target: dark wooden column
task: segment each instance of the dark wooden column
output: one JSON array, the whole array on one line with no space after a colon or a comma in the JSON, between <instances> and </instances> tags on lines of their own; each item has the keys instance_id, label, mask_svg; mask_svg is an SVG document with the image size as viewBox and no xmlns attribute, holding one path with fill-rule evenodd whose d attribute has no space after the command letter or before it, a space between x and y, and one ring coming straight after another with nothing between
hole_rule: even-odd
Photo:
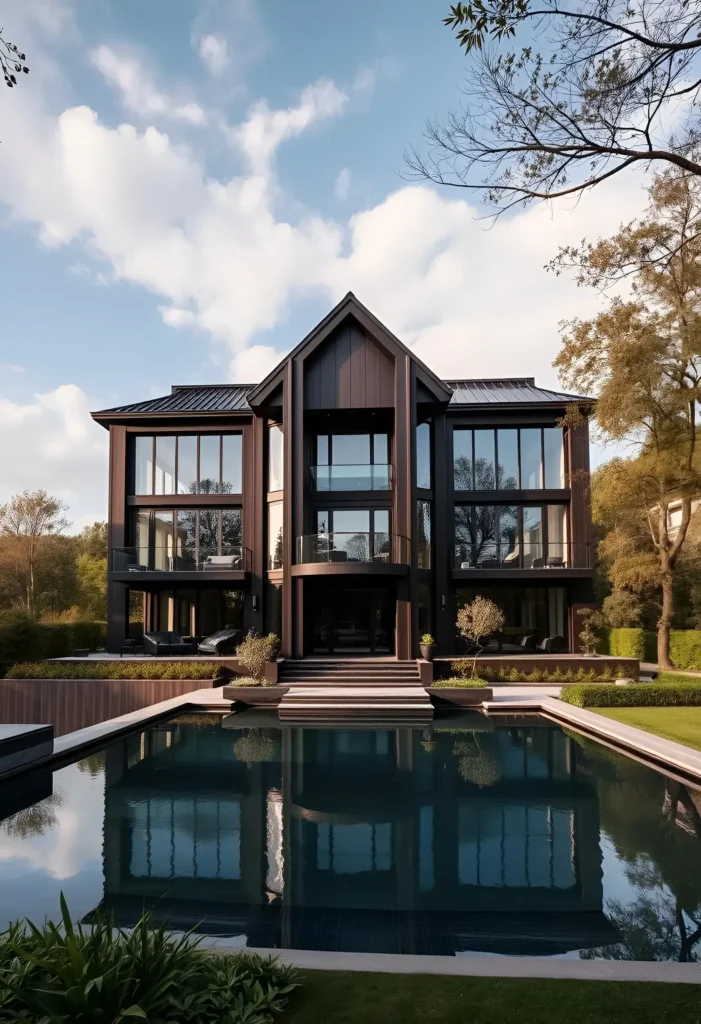
<instances>
[{"instance_id":1,"label":"dark wooden column","mask_svg":"<svg viewBox=\"0 0 701 1024\"><path fill-rule=\"evenodd\" d=\"M267 522L266 477L267 453L267 417L255 415L249 431L244 435L247 442L245 449L246 483L250 488L247 494L244 489L244 536L251 539L245 541L252 551L251 580L251 626L262 634L265 628L265 603L267 596L265 589L267 564L265 543ZM258 609L253 610L254 599Z\"/></svg>"},{"instance_id":2,"label":"dark wooden column","mask_svg":"<svg viewBox=\"0 0 701 1024\"><path fill-rule=\"evenodd\" d=\"M292 397L292 438L291 443L293 452L292 481L294 490L290 497L292 510L291 563L296 560L296 539L304 534L304 519L305 497L308 487L308 479L305 475L304 440L304 366L302 358L293 360L292 369L293 392ZM304 587L302 578L290 579L292 599L292 628L293 634L292 649L294 657L302 657L304 653Z\"/></svg>"},{"instance_id":3,"label":"dark wooden column","mask_svg":"<svg viewBox=\"0 0 701 1024\"><path fill-rule=\"evenodd\" d=\"M574 546L572 564L576 568L589 568L593 565L591 508L590 495L590 473L588 421L580 425L567 429L567 452L571 494L570 517L570 540Z\"/></svg>"},{"instance_id":4,"label":"dark wooden column","mask_svg":"<svg viewBox=\"0 0 701 1024\"><path fill-rule=\"evenodd\" d=\"M127 468L126 449L127 435L126 428L121 425L111 425L110 432L108 514L108 564L107 621L106 650L113 652L119 651L121 643L125 639L128 626L128 589L125 584L113 582L110 578L112 563L112 549L125 546L126 530L126 476Z\"/></svg>"},{"instance_id":5,"label":"dark wooden column","mask_svg":"<svg viewBox=\"0 0 701 1024\"><path fill-rule=\"evenodd\" d=\"M407 539L411 562L408 576L399 579L397 589L396 628L396 654L399 659L409 659L412 655L412 577L416 560L413 523L412 493L416 492L412 482L412 451L414 443L416 413L415 400L412 407L412 389L411 384L412 372L410 355L401 353L397 356L395 366L395 468L396 478L393 509L394 533Z\"/></svg>"},{"instance_id":6,"label":"dark wooden column","mask_svg":"<svg viewBox=\"0 0 701 1024\"><path fill-rule=\"evenodd\" d=\"M284 488L283 511L283 560L281 653L286 657L292 657L294 644L293 631L293 592L291 570L293 559L294 533L294 433L293 368L292 361L288 360L285 364L283 374L283 419L284 441Z\"/></svg>"},{"instance_id":7,"label":"dark wooden column","mask_svg":"<svg viewBox=\"0 0 701 1024\"><path fill-rule=\"evenodd\" d=\"M433 531L434 599L434 625L438 654L453 654L453 637L454 631L448 615L448 605L449 567L452 563L452 530L453 514L448 502L447 487L447 474L452 471L452 459L448 462L448 435L445 411L441 410L434 415L432 431L433 492L434 498L432 527Z\"/></svg>"}]
</instances>

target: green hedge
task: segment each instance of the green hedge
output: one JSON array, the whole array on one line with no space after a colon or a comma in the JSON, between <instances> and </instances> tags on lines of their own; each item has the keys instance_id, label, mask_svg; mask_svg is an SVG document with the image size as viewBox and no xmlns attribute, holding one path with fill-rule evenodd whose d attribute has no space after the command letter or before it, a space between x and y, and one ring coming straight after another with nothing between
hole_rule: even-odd
<instances>
[{"instance_id":1,"label":"green hedge","mask_svg":"<svg viewBox=\"0 0 701 1024\"><path fill-rule=\"evenodd\" d=\"M598 652L615 657L633 657L639 660L653 663L657 662L657 633L637 628L620 628L597 630L599 638ZM673 664L680 669L701 669L701 630L672 630L670 634L670 653Z\"/></svg>"},{"instance_id":2,"label":"green hedge","mask_svg":"<svg viewBox=\"0 0 701 1024\"><path fill-rule=\"evenodd\" d=\"M599 685L575 685L563 690L559 700L581 708L612 707L653 707L676 706L701 706L701 684L682 683L677 685L665 683L659 685L655 683L626 686L618 686L609 684Z\"/></svg>"},{"instance_id":3,"label":"green hedge","mask_svg":"<svg viewBox=\"0 0 701 1024\"><path fill-rule=\"evenodd\" d=\"M570 668L565 670L559 669L538 668L528 673L515 667L506 667L500 668L478 663L478 671L481 679L488 683L500 682L505 683L564 683L606 681L622 678L631 678L632 667L617 665L613 667L599 663L594 660L587 669L582 666L576 669ZM472 671L472 659L459 659L452 662L450 666L455 674L461 677Z\"/></svg>"},{"instance_id":4,"label":"green hedge","mask_svg":"<svg viewBox=\"0 0 701 1024\"><path fill-rule=\"evenodd\" d=\"M701 669L701 630L672 630L670 637L670 654L672 662L677 669Z\"/></svg>"},{"instance_id":5,"label":"green hedge","mask_svg":"<svg viewBox=\"0 0 701 1024\"><path fill-rule=\"evenodd\" d=\"M105 646L106 623L89 621L68 623L38 623L25 616L7 616L0 619L0 665L7 666L19 661L37 661L44 658L71 656L75 649L85 648L96 650Z\"/></svg>"},{"instance_id":6,"label":"green hedge","mask_svg":"<svg viewBox=\"0 0 701 1024\"><path fill-rule=\"evenodd\" d=\"M209 680L215 678L222 669L222 665L212 662L194 662L159 661L139 662L130 660L100 661L84 661L22 663L14 665L6 672L6 678L20 679L166 679ZM230 671L224 668L224 674L231 675Z\"/></svg>"}]
</instances>

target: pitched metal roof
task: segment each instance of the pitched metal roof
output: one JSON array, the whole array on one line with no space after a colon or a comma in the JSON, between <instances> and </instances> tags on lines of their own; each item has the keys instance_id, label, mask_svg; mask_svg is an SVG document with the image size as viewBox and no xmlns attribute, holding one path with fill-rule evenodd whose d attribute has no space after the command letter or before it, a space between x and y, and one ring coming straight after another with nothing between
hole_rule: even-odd
<instances>
[{"instance_id":1,"label":"pitched metal roof","mask_svg":"<svg viewBox=\"0 0 701 1024\"><path fill-rule=\"evenodd\" d=\"M591 398L554 391L536 386L534 377L525 378L446 381L447 385L453 390L449 405L468 405L543 404L560 404L574 401L591 402Z\"/></svg>"},{"instance_id":2,"label":"pitched metal roof","mask_svg":"<svg viewBox=\"0 0 701 1024\"><path fill-rule=\"evenodd\" d=\"M247 396L255 385L192 385L177 386L173 385L171 394L164 396L93 413L95 417L103 417L124 415L217 412L248 411Z\"/></svg>"}]
</instances>

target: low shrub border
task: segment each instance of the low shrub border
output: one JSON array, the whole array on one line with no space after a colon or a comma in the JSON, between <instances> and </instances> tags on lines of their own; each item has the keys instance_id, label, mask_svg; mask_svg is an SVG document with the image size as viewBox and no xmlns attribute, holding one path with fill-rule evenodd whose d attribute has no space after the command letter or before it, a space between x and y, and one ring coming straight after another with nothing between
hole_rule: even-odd
<instances>
[{"instance_id":1,"label":"low shrub border","mask_svg":"<svg viewBox=\"0 0 701 1024\"><path fill-rule=\"evenodd\" d=\"M216 663L191 661L183 662L154 660L150 662L100 660L102 661L73 661L22 663L14 665L7 672L6 679L84 679L169 680L212 680L221 672L222 666Z\"/></svg>"},{"instance_id":2,"label":"low shrub border","mask_svg":"<svg viewBox=\"0 0 701 1024\"><path fill-rule=\"evenodd\" d=\"M580 708L617 707L701 706L701 682L696 680L695 684L684 683L675 685L670 683L657 684L653 683L624 686L587 684L567 687L560 695L560 700Z\"/></svg>"},{"instance_id":3,"label":"low shrub border","mask_svg":"<svg viewBox=\"0 0 701 1024\"><path fill-rule=\"evenodd\" d=\"M562 670L558 669L537 668L530 672L508 667L500 668L478 663L477 669L481 680L487 685L497 682L512 683L584 683L602 681L610 681L624 677L630 678L631 665L605 665L600 668L593 666L588 669L583 668ZM456 659L449 664L456 677L465 677L467 673L472 671L472 659ZM445 685L445 680L439 680L433 685Z\"/></svg>"},{"instance_id":4,"label":"low shrub border","mask_svg":"<svg viewBox=\"0 0 701 1024\"><path fill-rule=\"evenodd\" d=\"M456 677L454 678L436 680L431 685L432 688L483 688L489 686L489 682L482 677L466 678Z\"/></svg>"}]
</instances>

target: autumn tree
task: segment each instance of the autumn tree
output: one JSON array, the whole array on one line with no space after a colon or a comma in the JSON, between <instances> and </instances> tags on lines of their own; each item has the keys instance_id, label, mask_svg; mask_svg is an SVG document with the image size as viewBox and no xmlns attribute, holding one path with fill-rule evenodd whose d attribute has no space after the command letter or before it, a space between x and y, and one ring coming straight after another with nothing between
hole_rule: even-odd
<instances>
[{"instance_id":1,"label":"autumn tree","mask_svg":"<svg viewBox=\"0 0 701 1024\"><path fill-rule=\"evenodd\" d=\"M9 551L3 552L19 584L21 604L30 615L36 615L38 610L38 589L37 572L42 554L52 538L62 533L69 525L63 513L68 509L62 500L49 496L43 489L34 492L26 491L12 497L8 503L0 506L0 536L10 540Z\"/></svg>"},{"instance_id":2,"label":"autumn tree","mask_svg":"<svg viewBox=\"0 0 701 1024\"><path fill-rule=\"evenodd\" d=\"M573 267L579 284L600 289L623 281L630 284L630 295L609 297L601 314L590 320L574 319L564 324L563 348L555 362L564 385L596 397L595 414L599 430L610 440L629 444L633 457L615 459L606 469L593 493L594 511L605 514L614 527L605 542L610 582L617 587L640 593L653 586L661 592L661 611L658 622L658 661L662 667L670 667L669 638L674 612L674 573L688 533L693 498L701 492L701 477L697 439L697 413L700 394L701 318L701 179L690 173L673 169L656 176L650 189L648 210L642 218L623 227L611 238L562 250L553 265L557 271ZM678 529L670 533L668 514L670 502L681 502L681 521Z\"/></svg>"},{"instance_id":3,"label":"autumn tree","mask_svg":"<svg viewBox=\"0 0 701 1024\"><path fill-rule=\"evenodd\" d=\"M701 164L694 152L701 138L697 100L701 79L701 7L686 0L471 0L455 4L444 19L469 57L464 106L442 122L427 125L427 152L414 151L407 159L412 173L438 183L476 190L500 212L518 203L579 193L637 164L671 164L692 174L701 174Z\"/></svg>"}]
</instances>

